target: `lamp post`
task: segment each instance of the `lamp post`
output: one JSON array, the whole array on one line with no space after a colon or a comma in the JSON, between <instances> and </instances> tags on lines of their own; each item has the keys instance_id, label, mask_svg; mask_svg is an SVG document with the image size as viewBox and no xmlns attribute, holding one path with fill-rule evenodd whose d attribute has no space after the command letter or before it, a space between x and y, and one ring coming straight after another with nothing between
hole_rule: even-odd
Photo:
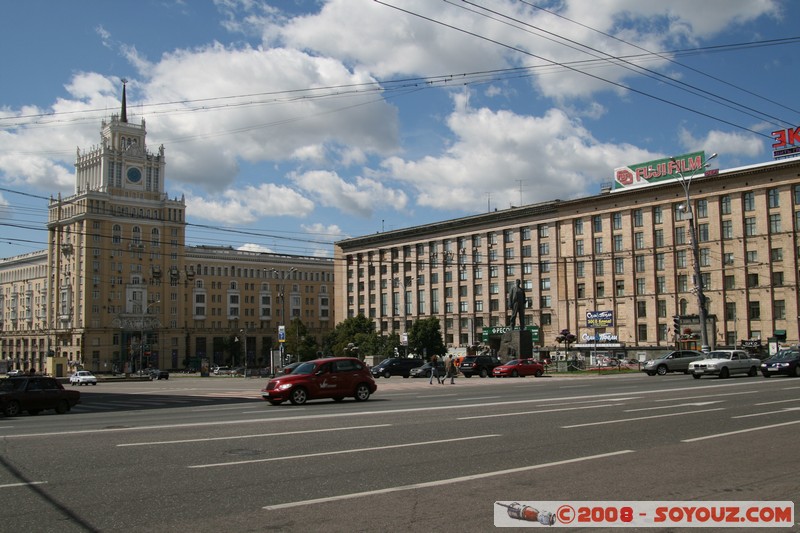
<instances>
[{"instance_id":1,"label":"lamp post","mask_svg":"<svg viewBox=\"0 0 800 533\"><path fill-rule=\"evenodd\" d=\"M149 310L152 306L160 303L160 299L142 307L140 323L140 333L139 360L138 371L141 375L143 361L144 345L145 345L144 338L144 333L145 329L144 324L145 317Z\"/></svg>"},{"instance_id":2,"label":"lamp post","mask_svg":"<svg viewBox=\"0 0 800 533\"><path fill-rule=\"evenodd\" d=\"M694 287L697 298L698 314L700 323L701 341L701 349L704 353L710 351L707 329L707 313L703 282L701 275L700 268L699 245L697 231L697 225L693 216L690 193L690 188L692 180L698 171L705 171L711 160L717 157L718 153L713 153L701 166L693 170L692 174L687 179L679 169L675 171L679 177L679 181L685 193L686 199L685 209L689 220L691 246L694 264ZM671 161L676 162L674 156Z\"/></svg>"},{"instance_id":3,"label":"lamp post","mask_svg":"<svg viewBox=\"0 0 800 533\"><path fill-rule=\"evenodd\" d=\"M279 296L281 300L282 310L281 320L279 326L279 344L281 359L281 364L284 365L285 351L286 317L285 294L285 283L282 283L279 287ZM287 271L282 272L281 278L284 282L288 273L290 274L298 269L292 267ZM273 274L278 275L279 271L273 268L272 270ZM281 328L283 331L283 336L281 336Z\"/></svg>"}]
</instances>

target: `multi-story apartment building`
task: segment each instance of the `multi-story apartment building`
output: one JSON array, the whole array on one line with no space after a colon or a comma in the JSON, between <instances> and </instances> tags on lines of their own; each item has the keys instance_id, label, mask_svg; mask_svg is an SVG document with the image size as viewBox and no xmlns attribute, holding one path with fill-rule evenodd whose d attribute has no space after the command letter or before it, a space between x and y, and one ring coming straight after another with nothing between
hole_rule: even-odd
<instances>
[{"instance_id":1,"label":"multi-story apartment building","mask_svg":"<svg viewBox=\"0 0 800 533\"><path fill-rule=\"evenodd\" d=\"M546 202L339 241L335 249L335 273L338 285L335 315L341 318L362 314L373 319L379 332L406 332L413 320L438 316L448 346L480 345L486 334L506 325L509 315L505 298L516 279L521 279L528 298L526 325L538 330L541 351L564 349L555 339L563 329L577 336L577 348L615 350L631 356L649 351L664 351L676 345L700 349L698 310L689 212L695 215L700 276L708 314L707 329L710 346L752 344L772 337L796 344L800 338L800 303L798 288L800 209L800 157L694 176L684 175L683 184L689 184L691 211L686 210L687 194L679 179L621 190L607 188L595 196ZM588 320L587 312L612 317L606 328Z\"/></svg>"},{"instance_id":2,"label":"multi-story apartment building","mask_svg":"<svg viewBox=\"0 0 800 533\"><path fill-rule=\"evenodd\" d=\"M269 366L271 351L279 346L278 329L297 317L318 340L333 326L332 303L334 292L332 259L326 258L240 251L229 247L185 246L185 199L167 197L164 185L166 159L163 145L154 153L147 150L145 120L138 125L128 122L124 87L121 112L102 124L100 145L77 154L75 195L50 199L47 250L0 260L0 347L6 368L22 368L62 375L79 365L93 371L130 371L145 365L167 368L223 363L225 344L236 338L249 365Z\"/></svg>"}]
</instances>

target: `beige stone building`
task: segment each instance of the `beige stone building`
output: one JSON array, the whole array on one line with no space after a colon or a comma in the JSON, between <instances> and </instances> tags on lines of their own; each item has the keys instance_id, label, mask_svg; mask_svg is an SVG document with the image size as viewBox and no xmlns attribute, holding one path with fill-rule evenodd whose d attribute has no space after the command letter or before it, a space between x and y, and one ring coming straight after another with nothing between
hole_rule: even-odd
<instances>
[{"instance_id":1,"label":"beige stone building","mask_svg":"<svg viewBox=\"0 0 800 533\"><path fill-rule=\"evenodd\" d=\"M677 347L701 348L699 305L695 280L690 221L686 209L686 191L679 180L668 180L628 189L603 191L592 197L546 202L344 240L335 245L335 274L338 285L335 315L340 319L361 314L373 319L379 332L407 332L412 321L432 316L439 317L447 346L479 345L503 330L509 316L505 297L517 278L522 280L528 301L525 319L543 353L565 349L555 339L563 329L577 336L577 349L609 351L642 358ZM691 209L697 224L697 252L707 311L707 339L710 346L756 345L773 337L797 344L799 323L798 272L800 213L800 157L723 171L682 175L689 186ZM599 315L611 320L603 326L588 319Z\"/></svg>"},{"instance_id":2,"label":"beige stone building","mask_svg":"<svg viewBox=\"0 0 800 533\"><path fill-rule=\"evenodd\" d=\"M279 346L279 327L298 317L318 341L333 325L333 261L329 258L240 251L229 247L186 246L185 199L168 197L165 191L165 147L151 153L146 144L145 120L138 124L128 123L124 87L121 112L102 124L100 145L77 153L75 195L50 199L47 250L0 260L0 365L10 369L30 369L62 376L79 366L96 372L129 371L148 366L170 369L228 363L243 364L246 353L248 366L269 366L272 352ZM241 343L241 358L229 362L231 349L225 350L231 339Z\"/></svg>"}]
</instances>

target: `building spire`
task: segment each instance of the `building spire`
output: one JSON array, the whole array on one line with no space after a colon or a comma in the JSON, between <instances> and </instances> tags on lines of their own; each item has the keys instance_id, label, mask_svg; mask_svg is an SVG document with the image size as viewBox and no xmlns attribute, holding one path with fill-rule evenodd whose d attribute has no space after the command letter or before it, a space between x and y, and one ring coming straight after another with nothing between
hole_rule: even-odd
<instances>
[{"instance_id":1,"label":"building spire","mask_svg":"<svg viewBox=\"0 0 800 533\"><path fill-rule=\"evenodd\" d=\"M121 108L120 121L124 123L128 123L127 116L126 90L126 86L128 79L122 78L121 80L123 84L122 101Z\"/></svg>"}]
</instances>

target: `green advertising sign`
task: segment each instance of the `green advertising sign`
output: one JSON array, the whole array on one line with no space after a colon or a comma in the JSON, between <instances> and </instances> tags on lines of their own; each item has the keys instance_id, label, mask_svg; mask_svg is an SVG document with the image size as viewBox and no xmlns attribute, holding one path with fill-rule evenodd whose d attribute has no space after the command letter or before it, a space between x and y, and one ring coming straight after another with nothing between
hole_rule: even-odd
<instances>
[{"instance_id":1,"label":"green advertising sign","mask_svg":"<svg viewBox=\"0 0 800 533\"><path fill-rule=\"evenodd\" d=\"M515 328L506 326L502 327L484 327L482 330L482 340L484 343L488 342L490 336L494 336L501 335L505 333L513 331ZM537 325L525 326L525 330L531 332L531 339L533 343L538 343L540 340L540 327Z\"/></svg>"},{"instance_id":2,"label":"green advertising sign","mask_svg":"<svg viewBox=\"0 0 800 533\"><path fill-rule=\"evenodd\" d=\"M630 189L668 180L678 179L681 172L686 178L704 168L705 162L705 153L701 151L670 158L660 159L618 168L614 172L614 190Z\"/></svg>"}]
</instances>

